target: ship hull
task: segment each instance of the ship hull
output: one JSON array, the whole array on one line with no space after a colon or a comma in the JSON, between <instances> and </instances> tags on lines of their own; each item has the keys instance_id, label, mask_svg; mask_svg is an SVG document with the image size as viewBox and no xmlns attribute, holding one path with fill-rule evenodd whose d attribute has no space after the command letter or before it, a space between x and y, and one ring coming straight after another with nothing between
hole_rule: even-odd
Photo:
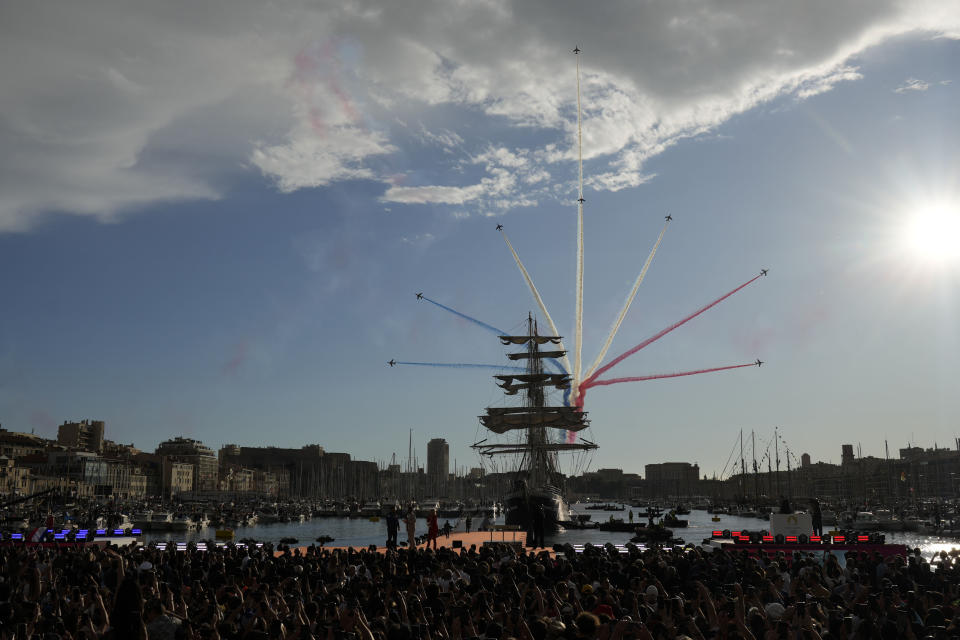
<instances>
[{"instance_id":1,"label":"ship hull","mask_svg":"<svg viewBox=\"0 0 960 640\"><path fill-rule=\"evenodd\" d=\"M544 522L544 533L553 533L563 530L563 523L570 520L570 516L568 504L559 491L549 487L531 488L524 492L518 492L507 495L505 499L505 525L517 525L523 530L532 533L533 523L533 509L539 504L543 504Z\"/></svg>"}]
</instances>

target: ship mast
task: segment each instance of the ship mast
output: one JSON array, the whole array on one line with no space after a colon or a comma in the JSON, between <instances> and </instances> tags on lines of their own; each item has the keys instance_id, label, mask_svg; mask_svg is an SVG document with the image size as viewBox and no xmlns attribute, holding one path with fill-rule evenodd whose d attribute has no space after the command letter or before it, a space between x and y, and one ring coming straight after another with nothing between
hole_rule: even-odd
<instances>
[{"instance_id":1,"label":"ship mast","mask_svg":"<svg viewBox=\"0 0 960 640\"><path fill-rule=\"evenodd\" d=\"M589 425L585 413L574 406L547 406L545 388L570 389L571 380L569 373L544 373L543 359L563 358L565 351L551 349L541 350L541 345L561 345L561 336L541 336L532 314L528 314L526 336L500 336L501 344L508 345L525 346L524 352L508 353L509 360L527 360L524 373L494 376L506 395L515 395L524 390L523 405L519 407L490 407L480 419L481 425L498 436L513 431L523 431L524 437L522 441L491 443L486 438L471 446L483 455L518 454L522 456L518 473L528 476L532 482L555 483L560 476L556 457L559 452L595 449L597 445L581 438L577 443L555 441L548 436L548 428L564 431L580 431Z\"/></svg>"},{"instance_id":2,"label":"ship mast","mask_svg":"<svg viewBox=\"0 0 960 640\"><path fill-rule=\"evenodd\" d=\"M546 427L531 424L527 430L527 442L535 446L531 450L530 481L534 483L550 482L556 470L555 455L542 447L547 444ZM531 339L527 345L529 356L527 362L527 374L533 376L542 375L543 371L542 361L539 356L539 346L536 339ZM531 384L527 389L526 404L532 413L540 411L544 408L545 400L543 385ZM528 335L534 337L538 336L538 329L536 321L528 313Z\"/></svg>"}]
</instances>

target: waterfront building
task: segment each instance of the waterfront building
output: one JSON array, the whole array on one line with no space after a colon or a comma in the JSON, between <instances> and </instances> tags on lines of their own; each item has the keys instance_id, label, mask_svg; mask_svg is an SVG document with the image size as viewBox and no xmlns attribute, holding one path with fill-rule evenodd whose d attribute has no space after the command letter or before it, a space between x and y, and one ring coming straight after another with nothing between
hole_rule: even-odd
<instances>
[{"instance_id":1,"label":"waterfront building","mask_svg":"<svg viewBox=\"0 0 960 640\"><path fill-rule=\"evenodd\" d=\"M14 460L29 455L43 453L48 445L48 441L41 437L29 433L12 432L0 427L0 455Z\"/></svg>"},{"instance_id":2,"label":"waterfront building","mask_svg":"<svg viewBox=\"0 0 960 640\"><path fill-rule=\"evenodd\" d=\"M164 495L163 484L163 458L154 454L140 452L132 456L132 460L136 468L143 474L145 485L144 495L148 497L160 497Z\"/></svg>"},{"instance_id":3,"label":"waterfront building","mask_svg":"<svg viewBox=\"0 0 960 640\"><path fill-rule=\"evenodd\" d=\"M134 466L130 460L103 457L91 452L83 451L66 451L59 450L47 452L45 460L40 464L34 464L38 471L44 474L90 485L93 489L93 495L98 496L125 499L131 497L130 488L130 480Z\"/></svg>"},{"instance_id":4,"label":"waterfront building","mask_svg":"<svg viewBox=\"0 0 960 640\"><path fill-rule=\"evenodd\" d=\"M633 499L644 496L645 484L638 474L626 473L621 469L615 468L608 468L586 473L578 477L569 479L567 485L571 498L581 499L592 496L602 496L606 498Z\"/></svg>"},{"instance_id":5,"label":"waterfront building","mask_svg":"<svg viewBox=\"0 0 960 640\"><path fill-rule=\"evenodd\" d=\"M103 450L105 426L104 421L88 420L83 420L79 422L65 422L58 427L57 443L65 447L98 453Z\"/></svg>"},{"instance_id":6,"label":"waterfront building","mask_svg":"<svg viewBox=\"0 0 960 640\"><path fill-rule=\"evenodd\" d=\"M648 495L652 497L674 497L698 495L699 467L696 463L692 464L685 462L664 462L645 465L645 478Z\"/></svg>"},{"instance_id":7,"label":"waterfront building","mask_svg":"<svg viewBox=\"0 0 960 640\"><path fill-rule=\"evenodd\" d=\"M219 473L217 455L208 447L201 442L190 438L178 437L160 443L155 451L157 455L177 461L193 465L193 483L192 492L205 492L216 491L218 487Z\"/></svg>"},{"instance_id":8,"label":"waterfront building","mask_svg":"<svg viewBox=\"0 0 960 640\"><path fill-rule=\"evenodd\" d=\"M262 447L244 447L233 444L227 444L220 448L218 455L221 478L231 469L242 468L270 472L276 475L277 490L281 495L293 497L315 497L329 495L325 491L332 482L332 478L342 474L342 467L349 465L349 455L326 453L322 447L316 444L306 445L300 448ZM347 456L345 461L338 456Z\"/></svg>"},{"instance_id":9,"label":"waterfront building","mask_svg":"<svg viewBox=\"0 0 960 640\"><path fill-rule=\"evenodd\" d=\"M43 474L36 474L31 472L28 485L27 494L32 494L53 489L57 490L59 494L65 497L75 498L85 498L89 499L94 497L94 486L85 482L60 476Z\"/></svg>"},{"instance_id":10,"label":"waterfront building","mask_svg":"<svg viewBox=\"0 0 960 640\"><path fill-rule=\"evenodd\" d=\"M0 492L7 497L13 497L27 494L30 477L30 473L29 469L17 465L15 460L4 456L0 456Z\"/></svg>"},{"instance_id":11,"label":"waterfront building","mask_svg":"<svg viewBox=\"0 0 960 640\"><path fill-rule=\"evenodd\" d=\"M259 494L273 496L281 495L281 486L278 474L272 471L254 470L253 475L253 491Z\"/></svg>"},{"instance_id":12,"label":"waterfront building","mask_svg":"<svg viewBox=\"0 0 960 640\"><path fill-rule=\"evenodd\" d=\"M163 497L172 499L182 493L190 492L194 490L195 482L194 472L196 467L193 463L177 461L169 457L162 458L162 487Z\"/></svg>"},{"instance_id":13,"label":"waterfront building","mask_svg":"<svg viewBox=\"0 0 960 640\"><path fill-rule=\"evenodd\" d=\"M244 468L237 465L220 466L220 490L235 493L250 493L254 491L254 479L255 471L252 469Z\"/></svg>"},{"instance_id":14,"label":"waterfront building","mask_svg":"<svg viewBox=\"0 0 960 640\"><path fill-rule=\"evenodd\" d=\"M130 458L142 452L132 444L127 445L121 443L117 443L108 439L104 439L101 453L106 457L123 458Z\"/></svg>"},{"instance_id":15,"label":"waterfront building","mask_svg":"<svg viewBox=\"0 0 960 640\"><path fill-rule=\"evenodd\" d=\"M148 482L148 476L138 467L132 467L130 475L129 490L128 494L130 498L136 499L140 499L147 496Z\"/></svg>"}]
</instances>

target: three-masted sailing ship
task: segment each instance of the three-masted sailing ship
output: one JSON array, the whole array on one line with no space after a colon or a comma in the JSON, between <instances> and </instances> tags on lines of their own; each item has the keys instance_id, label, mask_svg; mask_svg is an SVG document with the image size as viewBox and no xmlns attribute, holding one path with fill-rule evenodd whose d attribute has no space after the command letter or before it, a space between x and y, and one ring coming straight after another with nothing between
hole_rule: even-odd
<instances>
[{"instance_id":1,"label":"three-masted sailing ship","mask_svg":"<svg viewBox=\"0 0 960 640\"><path fill-rule=\"evenodd\" d=\"M527 336L499 336L504 346L524 346L525 350L507 355L511 361L526 360L526 372L495 376L498 385L509 396L516 396L523 392L523 403L519 406L486 408L486 414L479 417L481 425L502 441L490 442L488 437L471 446L484 456L515 456L518 460L510 491L504 497L505 521L507 525L517 525L529 530L542 509L545 532L555 532L571 519L565 495L565 478L559 464L559 454L595 449L597 445L581 438L579 442L566 442L566 432L578 432L590 425L585 413L574 406L547 406L547 390L562 391L570 389L570 376L567 372L554 373L544 372L544 360L556 361L566 355L564 350L540 350L547 345L561 346L561 336L539 336L535 320L529 315Z\"/></svg>"}]
</instances>

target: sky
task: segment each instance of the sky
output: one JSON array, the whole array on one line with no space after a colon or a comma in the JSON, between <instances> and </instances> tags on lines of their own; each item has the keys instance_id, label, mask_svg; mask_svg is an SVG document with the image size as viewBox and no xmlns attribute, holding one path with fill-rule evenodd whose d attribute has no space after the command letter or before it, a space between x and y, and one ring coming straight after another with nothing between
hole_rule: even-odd
<instances>
[{"instance_id":1,"label":"sky","mask_svg":"<svg viewBox=\"0 0 960 640\"><path fill-rule=\"evenodd\" d=\"M727 475L742 431L762 462L776 428L792 455L839 463L842 442L879 457L909 444L951 447L960 430L960 82L960 5L950 1L688 1L583 3L544 1L159 2L7 3L0 7L0 425L52 437L63 420L105 419L108 438L147 450L177 434L220 445L320 446L368 460L406 462L410 433L421 464L429 438L445 437L458 468L480 466L470 444L484 437L476 419L486 407L506 405L489 369L387 366L387 361L507 365L506 350L491 331L413 296L416 292L496 328L522 333L528 311L545 321L496 226L502 223L573 357L576 333L578 153L583 167L582 371L594 361L670 214L672 219L604 362L758 275L770 273L610 370L608 377L671 373L763 361L764 366L591 388L585 399L596 449L576 470L615 467L642 474L644 463L696 461L705 475ZM578 145L578 61L583 145Z\"/></svg>"}]
</instances>

